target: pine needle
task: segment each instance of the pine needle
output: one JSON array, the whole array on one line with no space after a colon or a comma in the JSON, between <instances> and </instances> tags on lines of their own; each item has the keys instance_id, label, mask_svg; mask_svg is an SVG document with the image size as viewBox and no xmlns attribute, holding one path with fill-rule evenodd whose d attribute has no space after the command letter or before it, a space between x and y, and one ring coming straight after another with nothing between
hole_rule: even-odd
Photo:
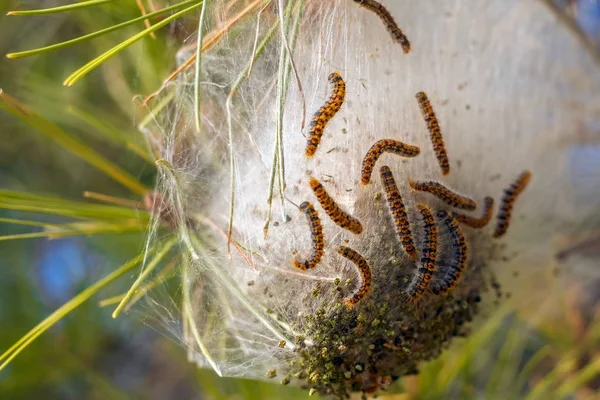
<instances>
[{"instance_id":1,"label":"pine needle","mask_svg":"<svg viewBox=\"0 0 600 400\"><path fill-rule=\"evenodd\" d=\"M263 2L267 4L272 0L256 0L250 4L233 18L227 22L227 24L218 31L206 39L206 43L203 43L201 51L204 52L206 51L218 43L221 38L234 26L239 22L253 10ZM168 83L175 79L178 75L194 65L197 56L196 52L167 77L159 89L145 98L143 104L145 105L155 97L166 87Z\"/></svg>"},{"instance_id":2,"label":"pine needle","mask_svg":"<svg viewBox=\"0 0 600 400\"><path fill-rule=\"evenodd\" d=\"M156 287L162 284L172 277L173 275L167 277L167 274L172 271L180 260L177 256L172 259L172 261L158 273L156 277L146 284L141 287L128 303L125 309L126 310L130 308L151 290ZM120 303L125 297L126 293L105 299L104 299L99 302L99 307L105 307L111 305Z\"/></svg>"},{"instance_id":3,"label":"pine needle","mask_svg":"<svg viewBox=\"0 0 600 400\"><path fill-rule=\"evenodd\" d=\"M197 51L194 86L194 99L195 103L194 112L196 131L199 134L201 130L201 89L200 85L202 56L202 45L204 30L204 23L206 11L206 6L209 0L204 0L202 7L198 25L197 42Z\"/></svg>"},{"instance_id":4,"label":"pine needle","mask_svg":"<svg viewBox=\"0 0 600 400\"><path fill-rule=\"evenodd\" d=\"M147 36L151 33L165 26L197 8L201 6L204 3L200 2L199 3L173 14L152 26L142 31L109 50L80 68L64 80L63 84L66 86L71 86L90 72L102 64L128 47Z\"/></svg>"},{"instance_id":5,"label":"pine needle","mask_svg":"<svg viewBox=\"0 0 600 400\"><path fill-rule=\"evenodd\" d=\"M86 191L83 193L83 197L101 201L105 203L121 206L135 208L143 208L144 204L141 202L107 195L100 193Z\"/></svg>"},{"instance_id":6,"label":"pine needle","mask_svg":"<svg viewBox=\"0 0 600 400\"><path fill-rule=\"evenodd\" d=\"M154 165L154 160L150 154L145 150L141 148L136 144L131 142L127 135L124 135L123 131L111 125L80 109L73 107L68 107L68 113L76 117L90 127L102 134L102 138L107 140L114 144L121 146L131 151L150 164Z\"/></svg>"},{"instance_id":7,"label":"pine needle","mask_svg":"<svg viewBox=\"0 0 600 400\"><path fill-rule=\"evenodd\" d=\"M145 16L147 14L146 9L144 5L143 0L136 0L137 5L142 15L143 16ZM144 23L146 27L146 28L150 28L150 23L147 18L146 20L145 18ZM150 32L150 37L154 40L156 40L156 36L154 32L152 32L151 34Z\"/></svg>"},{"instance_id":8,"label":"pine needle","mask_svg":"<svg viewBox=\"0 0 600 400\"><path fill-rule=\"evenodd\" d=\"M136 220L131 220L116 224L112 223L85 222L69 224L62 224L46 226L46 230L40 232L36 232L20 234L6 235L0 236L0 241L17 240L36 238L43 238L54 239L72 236L104 234L108 233L115 234L135 232L144 232L146 225Z\"/></svg>"},{"instance_id":9,"label":"pine needle","mask_svg":"<svg viewBox=\"0 0 600 400\"><path fill-rule=\"evenodd\" d=\"M0 190L0 209L3 209L52 215L57 215L80 219L91 219L115 223L127 220L139 220L141 224L149 222L150 215L146 210L142 210L129 208L80 202L56 198L48 196L42 196L25 193L6 190Z\"/></svg>"},{"instance_id":10,"label":"pine needle","mask_svg":"<svg viewBox=\"0 0 600 400\"><path fill-rule=\"evenodd\" d=\"M600 373L600 356L596 356L596 357L571 378L565 380L556 390L553 394L558 398L567 398L573 394L577 390L590 381L597 378Z\"/></svg>"},{"instance_id":11,"label":"pine needle","mask_svg":"<svg viewBox=\"0 0 600 400\"><path fill-rule=\"evenodd\" d=\"M38 337L63 318L90 298L95 294L132 269L143 260L145 255L142 253L92 285L74 297L41 322L35 327L22 337L12 346L0 356L0 361L5 360L0 366L0 372L22 351Z\"/></svg>"},{"instance_id":12,"label":"pine needle","mask_svg":"<svg viewBox=\"0 0 600 400\"><path fill-rule=\"evenodd\" d=\"M40 15L44 15L58 13L75 10L105 4L115 0L89 0L72 4L45 9L28 10L18 11L11 11L6 14L12 16L23 16Z\"/></svg>"},{"instance_id":13,"label":"pine needle","mask_svg":"<svg viewBox=\"0 0 600 400\"><path fill-rule=\"evenodd\" d=\"M162 9L127 21L83 36L59 43L36 49L7 54L6 57L13 59L14 58L19 58L42 54L54 51L74 45L109 33L135 24L139 22L145 21L163 14L197 2L198 0L187 0Z\"/></svg>"},{"instance_id":14,"label":"pine needle","mask_svg":"<svg viewBox=\"0 0 600 400\"><path fill-rule=\"evenodd\" d=\"M162 245L160 250L157 254L148 264L143 271L132 285L121 301L120 303L114 311L112 315L113 318L117 318L131 299L138 291L138 289L148 276L158 265L165 255L170 251L177 241L176 237L172 238Z\"/></svg>"},{"instance_id":15,"label":"pine needle","mask_svg":"<svg viewBox=\"0 0 600 400\"><path fill-rule=\"evenodd\" d=\"M437 377L436 382L439 388L448 388L457 376L472 359L473 355L481 348L482 344L489 340L492 335L496 333L508 313L515 308L509 304L506 304L495 313L476 333L472 334L465 349L455 361L451 365L447 365L439 376Z\"/></svg>"},{"instance_id":16,"label":"pine needle","mask_svg":"<svg viewBox=\"0 0 600 400\"><path fill-rule=\"evenodd\" d=\"M0 89L0 106L32 127L39 132L47 136L57 143L77 156L103 172L135 193L143 195L149 190L129 174L97 152L64 131L60 127L39 115L18 100L4 93Z\"/></svg>"},{"instance_id":17,"label":"pine needle","mask_svg":"<svg viewBox=\"0 0 600 400\"><path fill-rule=\"evenodd\" d=\"M56 226L56 224L52 224L44 222L25 220L6 218L0 218L0 222L4 223L20 225L31 226L43 227Z\"/></svg>"}]
</instances>

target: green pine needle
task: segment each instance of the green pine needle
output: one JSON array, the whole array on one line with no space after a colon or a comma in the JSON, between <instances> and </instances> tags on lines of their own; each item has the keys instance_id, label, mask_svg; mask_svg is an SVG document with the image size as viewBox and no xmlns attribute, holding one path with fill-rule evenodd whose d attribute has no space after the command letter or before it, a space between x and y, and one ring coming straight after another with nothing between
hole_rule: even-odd
<instances>
[{"instance_id":1,"label":"green pine needle","mask_svg":"<svg viewBox=\"0 0 600 400\"><path fill-rule=\"evenodd\" d=\"M102 133L102 138L112 143L120 146L129 150L137 155L141 158L154 166L154 160L148 152L131 141L122 131L115 127L108 124L104 121L100 120L94 116L78 108L70 107L67 110L69 114L73 115L90 127L99 132Z\"/></svg>"},{"instance_id":2,"label":"green pine needle","mask_svg":"<svg viewBox=\"0 0 600 400\"><path fill-rule=\"evenodd\" d=\"M167 25L171 22L202 6L202 2L199 3L173 14L152 26L142 31L109 50L95 59L91 61L70 75L63 83L66 86L71 86L90 72L126 48L147 36L151 33Z\"/></svg>"},{"instance_id":3,"label":"green pine needle","mask_svg":"<svg viewBox=\"0 0 600 400\"><path fill-rule=\"evenodd\" d=\"M123 223L123 221L132 220L139 221L140 224L145 224L149 221L150 217L149 213L145 210L108 205L73 201L46 196L41 196L25 193L6 190L0 190L0 209L28 212L51 215L56 215L79 219L93 219L97 221L103 221L111 223Z\"/></svg>"},{"instance_id":4,"label":"green pine needle","mask_svg":"<svg viewBox=\"0 0 600 400\"><path fill-rule=\"evenodd\" d=\"M47 46L41 48L7 54L6 57L13 59L25 57L47 53L78 44L109 33L146 20L159 16L163 14L197 2L197 0L187 0L159 10L130 20L80 37L63 42Z\"/></svg>"},{"instance_id":5,"label":"green pine needle","mask_svg":"<svg viewBox=\"0 0 600 400\"><path fill-rule=\"evenodd\" d=\"M133 296L137 293L140 286L150 274L159 264L162 259L166 256L175 244L178 238L174 237L162 245L160 250L152 260L145 267L143 271L132 285L112 314L112 318L117 318Z\"/></svg>"},{"instance_id":6,"label":"green pine needle","mask_svg":"<svg viewBox=\"0 0 600 400\"><path fill-rule=\"evenodd\" d=\"M4 361L0 366L0 372L22 351L38 337L59 321L94 295L143 261L145 254L142 253L92 285L74 297L41 322L35 327L22 337L12 346L0 356L0 361Z\"/></svg>"},{"instance_id":7,"label":"green pine needle","mask_svg":"<svg viewBox=\"0 0 600 400\"><path fill-rule=\"evenodd\" d=\"M50 227L56 226L59 224L53 224L44 222L36 221L25 220L6 218L0 218L0 222L4 223L29 226L34 226L47 228Z\"/></svg>"},{"instance_id":8,"label":"green pine needle","mask_svg":"<svg viewBox=\"0 0 600 400\"><path fill-rule=\"evenodd\" d=\"M84 8L100 5L114 1L115 0L89 0L72 4L45 9L30 10L16 11L11 11L6 14L12 16L21 16L42 15L58 13Z\"/></svg>"},{"instance_id":9,"label":"green pine needle","mask_svg":"<svg viewBox=\"0 0 600 400\"><path fill-rule=\"evenodd\" d=\"M113 234L136 232L144 232L146 228L146 224L144 224L139 221L133 221L130 223L125 222L123 223L87 222L68 224L63 224L48 226L43 232L37 232L18 234L0 236L0 241L28 239L33 238L39 238L43 237L53 239L72 236L104 234L108 233Z\"/></svg>"},{"instance_id":10,"label":"green pine needle","mask_svg":"<svg viewBox=\"0 0 600 400\"><path fill-rule=\"evenodd\" d=\"M63 147L90 164L103 172L135 193L142 196L148 192L148 188L141 184L132 176L91 148L81 142L77 139L63 131L60 127L39 115L18 100L9 96L0 89L0 106L32 127L39 132L47 136Z\"/></svg>"}]
</instances>

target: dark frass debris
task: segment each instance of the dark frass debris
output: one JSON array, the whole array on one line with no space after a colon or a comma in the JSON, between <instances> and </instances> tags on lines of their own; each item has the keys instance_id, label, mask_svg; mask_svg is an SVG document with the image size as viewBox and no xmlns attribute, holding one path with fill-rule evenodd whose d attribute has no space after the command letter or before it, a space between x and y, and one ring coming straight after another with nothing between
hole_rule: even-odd
<instances>
[{"instance_id":1,"label":"dark frass debris","mask_svg":"<svg viewBox=\"0 0 600 400\"><path fill-rule=\"evenodd\" d=\"M331 301L340 303L327 310L319 309L313 314L304 315L294 328L303 334L296 338L296 357L289 365L289 374L313 394L317 392L337 398L348 398L352 392L374 393L386 389L400 377L417 373L419 363L438 358L443 350L448 347L453 337L465 337L468 333L468 325L479 311L482 293L487 290L491 278L487 276L481 262L472 261L463 280L449 296L424 295L415 305L407 302L397 294L403 292L408 284L403 278L414 265L406 263L374 269L372 292L354 307L348 307L343 303L343 299L325 291L321 296L331 296Z\"/></svg>"}]
</instances>

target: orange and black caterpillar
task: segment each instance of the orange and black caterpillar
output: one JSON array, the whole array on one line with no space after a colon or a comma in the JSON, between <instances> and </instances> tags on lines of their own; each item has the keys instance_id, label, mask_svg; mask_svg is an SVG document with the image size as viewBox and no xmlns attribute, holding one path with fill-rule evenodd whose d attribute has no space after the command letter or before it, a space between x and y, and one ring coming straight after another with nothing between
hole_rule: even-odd
<instances>
[{"instance_id":1,"label":"orange and black caterpillar","mask_svg":"<svg viewBox=\"0 0 600 400\"><path fill-rule=\"evenodd\" d=\"M318 214L311 203L307 202L303 202L299 207L300 210L305 213L307 218L310 229L312 240L312 251L309 259L303 260L293 259L293 265L297 268L304 270L312 269L319 264L324 253L325 242L324 238L322 225Z\"/></svg>"},{"instance_id":2,"label":"orange and black caterpillar","mask_svg":"<svg viewBox=\"0 0 600 400\"><path fill-rule=\"evenodd\" d=\"M430 285L430 291L436 295L444 294L456 286L466 266L468 255L468 249L466 241L458 222L451 213L444 211L438 211L437 216L438 220L445 224L451 239L452 247L451 261L447 271L441 281L436 281Z\"/></svg>"},{"instance_id":3,"label":"orange and black caterpillar","mask_svg":"<svg viewBox=\"0 0 600 400\"><path fill-rule=\"evenodd\" d=\"M344 80L339 73L335 72L329 75L328 80L335 86L332 94L328 101L315 113L310 124L310 135L306 146L305 155L308 157L312 157L315 153L320 142L326 125L340 109L344 101L346 88Z\"/></svg>"},{"instance_id":4,"label":"orange and black caterpillar","mask_svg":"<svg viewBox=\"0 0 600 400\"><path fill-rule=\"evenodd\" d=\"M388 205L395 223L396 229L402 245L410 260L415 261L417 256L416 250L413 239L410 225L403 201L390 168L387 166L381 166L380 171L381 178L387 197Z\"/></svg>"},{"instance_id":5,"label":"orange and black caterpillar","mask_svg":"<svg viewBox=\"0 0 600 400\"><path fill-rule=\"evenodd\" d=\"M448 175L450 171L449 161L436 115L435 114L427 96L424 92L418 92L416 95L420 108L427 125L434 151L443 175Z\"/></svg>"},{"instance_id":6,"label":"orange and black caterpillar","mask_svg":"<svg viewBox=\"0 0 600 400\"><path fill-rule=\"evenodd\" d=\"M424 230L425 238L421 252L420 266L415 277L407 289L406 294L411 302L413 302L422 296L432 279L433 275L437 268L437 241L438 233L434 218L430 210L426 205L420 204L418 208L424 223Z\"/></svg>"},{"instance_id":7,"label":"orange and black caterpillar","mask_svg":"<svg viewBox=\"0 0 600 400\"><path fill-rule=\"evenodd\" d=\"M359 220L345 212L339 207L317 179L310 177L310 186L317 198L320 204L330 218L339 226L352 232L353 233L358 234L362 233L363 228Z\"/></svg>"},{"instance_id":8,"label":"orange and black caterpillar","mask_svg":"<svg viewBox=\"0 0 600 400\"><path fill-rule=\"evenodd\" d=\"M376 1L372 0L353 0L361 6L377 14L384 24L392 37L394 39L402 46L403 53L406 54L410 52L411 46L409 41L397 24L387 9L382 5Z\"/></svg>"},{"instance_id":9,"label":"orange and black caterpillar","mask_svg":"<svg viewBox=\"0 0 600 400\"><path fill-rule=\"evenodd\" d=\"M366 186L370 181L371 175L375 164L380 156L385 152L393 153L405 157L414 157L420 154L420 147L409 145L399 141L391 139L381 139L371 146L364 158L362 162L361 173L361 183Z\"/></svg>"},{"instance_id":10,"label":"orange and black caterpillar","mask_svg":"<svg viewBox=\"0 0 600 400\"><path fill-rule=\"evenodd\" d=\"M445 203L453 207L468 210L475 210L477 205L475 201L467 197L458 194L452 191L439 182L433 181L416 181L411 178L409 180L409 184L414 190L426 192L433 194Z\"/></svg>"},{"instance_id":11,"label":"orange and black caterpillar","mask_svg":"<svg viewBox=\"0 0 600 400\"><path fill-rule=\"evenodd\" d=\"M349 298L344 301L348 307L353 306L366 296L371 289L372 279L371 269L365 259L356 251L348 247L340 246L338 253L355 264L361 274L362 284L358 291Z\"/></svg>"},{"instance_id":12,"label":"orange and black caterpillar","mask_svg":"<svg viewBox=\"0 0 600 400\"><path fill-rule=\"evenodd\" d=\"M517 197L523 192L530 180L532 175L530 171L524 171L519 176L515 182L511 184L508 188L504 190L504 195L502 199L500 209L497 218L497 225L493 236L497 238L505 234L509 226L512 210Z\"/></svg>"},{"instance_id":13,"label":"orange and black caterpillar","mask_svg":"<svg viewBox=\"0 0 600 400\"><path fill-rule=\"evenodd\" d=\"M493 213L494 201L493 197L484 197L484 208L483 215L478 218L470 216L457 213L453 213L454 218L460 223L470 227L478 229L486 226L490 221Z\"/></svg>"}]
</instances>

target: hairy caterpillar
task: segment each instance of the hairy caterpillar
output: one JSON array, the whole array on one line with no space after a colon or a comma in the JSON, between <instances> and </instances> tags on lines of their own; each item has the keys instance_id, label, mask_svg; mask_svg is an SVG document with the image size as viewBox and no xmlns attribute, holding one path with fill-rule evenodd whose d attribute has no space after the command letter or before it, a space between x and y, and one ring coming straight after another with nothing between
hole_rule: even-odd
<instances>
[{"instance_id":1,"label":"hairy caterpillar","mask_svg":"<svg viewBox=\"0 0 600 400\"><path fill-rule=\"evenodd\" d=\"M371 146L364 158L362 162L361 173L361 183L366 186L370 181L371 175L375 164L380 156L385 152L393 153L405 157L414 157L420 154L420 148L415 146L409 145L394 139L381 139Z\"/></svg>"},{"instance_id":2,"label":"hairy caterpillar","mask_svg":"<svg viewBox=\"0 0 600 400\"><path fill-rule=\"evenodd\" d=\"M348 247L340 246L338 253L355 264L361 274L362 284L358 291L345 301L347 306L351 306L357 303L369 293L372 283L372 276L370 267L364 258L356 251Z\"/></svg>"},{"instance_id":3,"label":"hairy caterpillar","mask_svg":"<svg viewBox=\"0 0 600 400\"><path fill-rule=\"evenodd\" d=\"M327 215L339 226L352 232L353 233L358 234L362 233L363 228L359 220L342 210L328 193L317 179L310 177L310 186Z\"/></svg>"},{"instance_id":4,"label":"hairy caterpillar","mask_svg":"<svg viewBox=\"0 0 600 400\"><path fill-rule=\"evenodd\" d=\"M326 125L340 109L344 101L346 88L345 87L345 82L339 73L335 72L329 75L328 79L334 86L333 92L329 99L314 115L310 124L310 136L307 142L305 153L306 157L312 157L315 153L320 142Z\"/></svg>"},{"instance_id":5,"label":"hairy caterpillar","mask_svg":"<svg viewBox=\"0 0 600 400\"><path fill-rule=\"evenodd\" d=\"M432 284L430 290L436 295L447 292L456 286L466 266L468 255L468 248L467 243L458 222L451 213L444 211L439 211L436 216L446 227L452 241L452 250L451 261L443 279Z\"/></svg>"},{"instance_id":6,"label":"hairy caterpillar","mask_svg":"<svg viewBox=\"0 0 600 400\"><path fill-rule=\"evenodd\" d=\"M425 238L421 252L420 266L415 277L408 288L406 294L410 300L414 302L424 293L432 279L434 273L437 268L437 251L438 233L434 218L430 210L426 205L420 204L418 208L424 223L424 230Z\"/></svg>"},{"instance_id":7,"label":"hairy caterpillar","mask_svg":"<svg viewBox=\"0 0 600 400\"><path fill-rule=\"evenodd\" d=\"M510 224L510 220L513 207L517 197L523 192L530 180L532 175L530 171L524 171L519 176L508 188L504 190L504 195L502 199L500 209L497 218L497 225L493 236L497 238L505 234Z\"/></svg>"},{"instance_id":8,"label":"hairy caterpillar","mask_svg":"<svg viewBox=\"0 0 600 400\"><path fill-rule=\"evenodd\" d=\"M439 182L433 181L416 181L411 178L409 180L409 184L414 190L427 192L437 197L445 203L453 207L468 210L476 210L476 202L469 198L458 194L452 191Z\"/></svg>"},{"instance_id":9,"label":"hairy caterpillar","mask_svg":"<svg viewBox=\"0 0 600 400\"><path fill-rule=\"evenodd\" d=\"M443 175L448 175L450 171L448 156L444 144L441 132L437 118L427 96L424 92L418 92L416 95L420 108L427 125L434 151Z\"/></svg>"},{"instance_id":10,"label":"hairy caterpillar","mask_svg":"<svg viewBox=\"0 0 600 400\"><path fill-rule=\"evenodd\" d=\"M411 260L415 262L417 255L413 239L410 225L403 201L390 168L387 166L382 166L380 170L381 179L387 196L388 205L392 215L399 238L405 251Z\"/></svg>"},{"instance_id":11,"label":"hairy caterpillar","mask_svg":"<svg viewBox=\"0 0 600 400\"><path fill-rule=\"evenodd\" d=\"M310 257L306 260L293 259L293 265L297 268L304 270L312 269L319 264L324 253L325 241L321 222L317 212L310 202L304 202L298 207L306 215L310 229L312 241L312 245L313 245Z\"/></svg>"},{"instance_id":12,"label":"hairy caterpillar","mask_svg":"<svg viewBox=\"0 0 600 400\"><path fill-rule=\"evenodd\" d=\"M378 15L386 27L392 38L396 40L401 46L404 54L410 53L411 46L409 41L397 24L387 9L381 4L373 0L354 0L354 2Z\"/></svg>"},{"instance_id":13,"label":"hairy caterpillar","mask_svg":"<svg viewBox=\"0 0 600 400\"><path fill-rule=\"evenodd\" d=\"M478 218L470 216L457 213L453 213L454 218L460 223L473 228L482 228L486 226L490 221L493 213L494 202L494 198L487 196L484 200L484 210L482 216Z\"/></svg>"}]
</instances>

